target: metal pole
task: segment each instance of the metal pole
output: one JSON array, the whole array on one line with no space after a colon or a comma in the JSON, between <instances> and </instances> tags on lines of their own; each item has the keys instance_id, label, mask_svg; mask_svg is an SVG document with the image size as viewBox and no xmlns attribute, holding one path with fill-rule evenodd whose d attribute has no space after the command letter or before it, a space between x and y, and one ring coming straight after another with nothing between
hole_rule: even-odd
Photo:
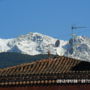
<instances>
[{"instance_id":1,"label":"metal pole","mask_svg":"<svg viewBox=\"0 0 90 90\"><path fill-rule=\"evenodd\" d=\"M72 52L73 52L74 48L74 39L75 37L74 30L82 28L88 28L86 27L79 27L73 26L71 27L72 35ZM73 53L72 53L72 54L73 54Z\"/></svg>"}]
</instances>

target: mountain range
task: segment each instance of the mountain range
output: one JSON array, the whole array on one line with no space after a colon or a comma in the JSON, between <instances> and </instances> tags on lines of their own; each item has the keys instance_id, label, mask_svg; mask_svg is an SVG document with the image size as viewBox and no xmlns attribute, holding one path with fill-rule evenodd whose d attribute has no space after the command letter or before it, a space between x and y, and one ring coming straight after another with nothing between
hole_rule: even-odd
<instances>
[{"instance_id":1,"label":"mountain range","mask_svg":"<svg viewBox=\"0 0 90 90\"><path fill-rule=\"evenodd\" d=\"M65 41L63 40L59 40L60 43L57 48L55 45L55 44L58 39L56 38L51 37L43 34L30 32L31 33L25 34L27 35L22 35L16 38L8 39L2 39L1 37L0 42L0 53L7 52L15 52L23 54L32 55L47 54L48 52L48 50L51 54L55 55L66 56L70 57L75 58L86 61L90 61L90 38L83 36L78 36L74 35L74 37L69 40Z\"/></svg>"}]
</instances>

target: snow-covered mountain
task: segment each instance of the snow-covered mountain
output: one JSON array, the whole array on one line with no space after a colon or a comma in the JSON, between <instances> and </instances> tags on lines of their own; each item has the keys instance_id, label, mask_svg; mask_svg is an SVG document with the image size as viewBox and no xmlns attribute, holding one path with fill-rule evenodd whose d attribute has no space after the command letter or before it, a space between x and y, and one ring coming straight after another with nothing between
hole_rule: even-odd
<instances>
[{"instance_id":1,"label":"snow-covered mountain","mask_svg":"<svg viewBox=\"0 0 90 90\"><path fill-rule=\"evenodd\" d=\"M16 38L12 39L0 39L0 52L17 52L25 54L33 55L42 54L47 54L48 50L49 52L50 50L51 54L57 55L55 54L67 56L80 59L88 61L90 61L90 39L82 36L75 36L73 41L73 39L71 39L68 41L60 40L60 45L57 47L55 47L55 43L57 40L58 39L48 36L38 33L33 33L31 32L25 35L22 35Z\"/></svg>"},{"instance_id":2,"label":"snow-covered mountain","mask_svg":"<svg viewBox=\"0 0 90 90\"><path fill-rule=\"evenodd\" d=\"M82 36L75 36L74 39L70 39L68 43L65 47L67 48L67 52L66 50L65 55L69 55L67 56L71 57L83 60L88 61L90 62L90 38L89 38Z\"/></svg>"},{"instance_id":3,"label":"snow-covered mountain","mask_svg":"<svg viewBox=\"0 0 90 90\"><path fill-rule=\"evenodd\" d=\"M12 39L0 39L0 52L19 52L25 54L33 55L40 54L47 54L48 50L50 50L51 54L56 54L56 52L55 43L57 39L53 38L49 36L44 35L39 33L34 33L30 32L29 34L19 36L19 37ZM61 45L61 47L67 43L68 42L66 42L62 40L60 40L61 44L60 47Z\"/></svg>"}]
</instances>

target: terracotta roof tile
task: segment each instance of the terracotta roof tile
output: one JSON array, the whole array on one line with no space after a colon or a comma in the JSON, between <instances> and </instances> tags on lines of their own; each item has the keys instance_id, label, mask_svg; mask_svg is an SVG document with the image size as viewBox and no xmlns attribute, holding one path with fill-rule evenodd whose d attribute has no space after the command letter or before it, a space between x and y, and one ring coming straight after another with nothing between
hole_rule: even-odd
<instances>
[{"instance_id":1,"label":"terracotta roof tile","mask_svg":"<svg viewBox=\"0 0 90 90\"><path fill-rule=\"evenodd\" d=\"M5 82L9 83L9 85L12 81L12 83L17 82L17 84L20 84L21 81L24 85L25 82L31 83L29 82L34 83L38 83L42 81L43 79L44 81L47 80L46 82L48 82L48 80L51 80L52 83L52 79L53 80L56 80L61 79L59 80L66 79L64 80L72 79L70 80L75 79L79 80L86 79L84 80L89 79L90 79L90 63L88 62L86 62L70 58L66 57L55 57L57 58L52 58L36 61L30 63L24 64L19 65L7 68L1 69L0 70L0 85L1 85ZM53 82L57 82L55 81L53 81Z\"/></svg>"}]
</instances>

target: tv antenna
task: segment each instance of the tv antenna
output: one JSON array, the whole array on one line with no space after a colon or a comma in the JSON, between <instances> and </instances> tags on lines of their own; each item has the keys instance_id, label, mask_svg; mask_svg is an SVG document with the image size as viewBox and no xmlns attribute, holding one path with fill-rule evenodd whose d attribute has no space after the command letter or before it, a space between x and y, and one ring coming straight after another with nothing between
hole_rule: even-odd
<instances>
[{"instance_id":1,"label":"tv antenna","mask_svg":"<svg viewBox=\"0 0 90 90\"><path fill-rule=\"evenodd\" d=\"M71 27L72 33L72 37L74 34L74 30L87 28L88 27L81 27L73 26Z\"/></svg>"},{"instance_id":2,"label":"tv antenna","mask_svg":"<svg viewBox=\"0 0 90 90\"><path fill-rule=\"evenodd\" d=\"M88 27L86 27L74 26L71 27L72 35L71 33L72 37L72 48L71 52L73 53L70 54L73 54L74 50L74 41L76 34L75 35L74 30L83 29Z\"/></svg>"}]
</instances>

